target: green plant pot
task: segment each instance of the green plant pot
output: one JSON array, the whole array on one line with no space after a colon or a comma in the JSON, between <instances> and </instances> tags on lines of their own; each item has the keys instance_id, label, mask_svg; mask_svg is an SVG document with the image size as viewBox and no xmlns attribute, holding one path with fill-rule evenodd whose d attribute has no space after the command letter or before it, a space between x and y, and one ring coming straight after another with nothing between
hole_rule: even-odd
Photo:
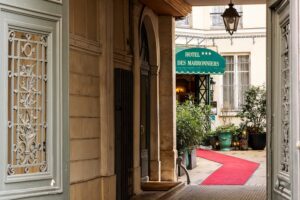
<instances>
[{"instance_id":1,"label":"green plant pot","mask_svg":"<svg viewBox=\"0 0 300 200\"><path fill-rule=\"evenodd\" d=\"M219 132L219 136L220 150L223 151L229 151L231 150L232 134L231 132L221 132L220 134Z\"/></svg>"}]
</instances>

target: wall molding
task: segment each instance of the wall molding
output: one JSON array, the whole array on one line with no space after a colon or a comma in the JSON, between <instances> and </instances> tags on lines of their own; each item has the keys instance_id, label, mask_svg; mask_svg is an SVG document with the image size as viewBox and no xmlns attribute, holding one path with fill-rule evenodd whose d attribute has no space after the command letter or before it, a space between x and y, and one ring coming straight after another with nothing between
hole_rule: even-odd
<instances>
[{"instance_id":1,"label":"wall molding","mask_svg":"<svg viewBox=\"0 0 300 200\"><path fill-rule=\"evenodd\" d=\"M164 0L164 1L177 11L179 13L183 16L187 16L192 10L192 6L184 1L180 0Z\"/></svg>"},{"instance_id":2,"label":"wall molding","mask_svg":"<svg viewBox=\"0 0 300 200\"><path fill-rule=\"evenodd\" d=\"M70 47L73 49L78 50L82 50L95 55L99 55L102 54L102 46L100 42L92 41L94 40L89 40L83 37L70 33Z\"/></svg>"},{"instance_id":3,"label":"wall molding","mask_svg":"<svg viewBox=\"0 0 300 200\"><path fill-rule=\"evenodd\" d=\"M119 50L115 50L113 54L114 58L113 58L115 63L117 64L117 66L115 65L115 67L127 69L132 70L133 62L133 55L130 54L126 51Z\"/></svg>"},{"instance_id":4,"label":"wall molding","mask_svg":"<svg viewBox=\"0 0 300 200\"><path fill-rule=\"evenodd\" d=\"M62 4L63 4L63 0L45 0L53 3Z\"/></svg>"}]
</instances>

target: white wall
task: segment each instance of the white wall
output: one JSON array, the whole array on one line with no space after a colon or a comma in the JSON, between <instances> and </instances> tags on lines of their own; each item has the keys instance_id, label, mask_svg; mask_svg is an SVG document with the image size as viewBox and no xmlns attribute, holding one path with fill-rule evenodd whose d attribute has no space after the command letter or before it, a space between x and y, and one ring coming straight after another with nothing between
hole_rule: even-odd
<instances>
[{"instance_id":1,"label":"white wall","mask_svg":"<svg viewBox=\"0 0 300 200\"><path fill-rule=\"evenodd\" d=\"M243 6L243 22L244 28L257 28L266 27L266 5L262 5L264 4L260 5L247 5Z\"/></svg>"}]
</instances>

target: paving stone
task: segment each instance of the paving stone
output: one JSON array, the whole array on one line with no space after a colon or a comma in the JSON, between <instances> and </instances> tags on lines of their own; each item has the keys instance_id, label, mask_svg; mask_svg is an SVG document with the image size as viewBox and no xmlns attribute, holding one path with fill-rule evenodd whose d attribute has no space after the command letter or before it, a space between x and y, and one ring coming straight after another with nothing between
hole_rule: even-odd
<instances>
[{"instance_id":1,"label":"paving stone","mask_svg":"<svg viewBox=\"0 0 300 200\"><path fill-rule=\"evenodd\" d=\"M191 186L187 186L182 190L165 200L266 200L266 187L264 186L199 186L193 185Z\"/></svg>"}]
</instances>

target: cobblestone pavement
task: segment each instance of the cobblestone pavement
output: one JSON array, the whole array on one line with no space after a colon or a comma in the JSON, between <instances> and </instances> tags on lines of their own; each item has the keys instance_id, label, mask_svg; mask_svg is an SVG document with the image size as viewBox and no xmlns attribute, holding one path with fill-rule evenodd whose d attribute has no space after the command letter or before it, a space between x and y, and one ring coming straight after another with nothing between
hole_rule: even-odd
<instances>
[{"instance_id":1,"label":"cobblestone pavement","mask_svg":"<svg viewBox=\"0 0 300 200\"><path fill-rule=\"evenodd\" d=\"M244 186L266 186L266 151L255 151L250 150L246 151L230 151L226 152L218 151L220 153L244 159L255 162L260 163L259 167L247 182ZM216 170L221 166L221 164L201 158L197 158L197 164L198 166L192 170L189 170L189 172L191 180L191 184L194 185L198 185L204 180L212 173ZM180 181L185 182L186 180L186 176L184 176L177 179Z\"/></svg>"},{"instance_id":2,"label":"cobblestone pavement","mask_svg":"<svg viewBox=\"0 0 300 200\"><path fill-rule=\"evenodd\" d=\"M193 185L191 186L187 186L182 190L165 200L266 200L266 187L262 186L199 186Z\"/></svg>"}]
</instances>

